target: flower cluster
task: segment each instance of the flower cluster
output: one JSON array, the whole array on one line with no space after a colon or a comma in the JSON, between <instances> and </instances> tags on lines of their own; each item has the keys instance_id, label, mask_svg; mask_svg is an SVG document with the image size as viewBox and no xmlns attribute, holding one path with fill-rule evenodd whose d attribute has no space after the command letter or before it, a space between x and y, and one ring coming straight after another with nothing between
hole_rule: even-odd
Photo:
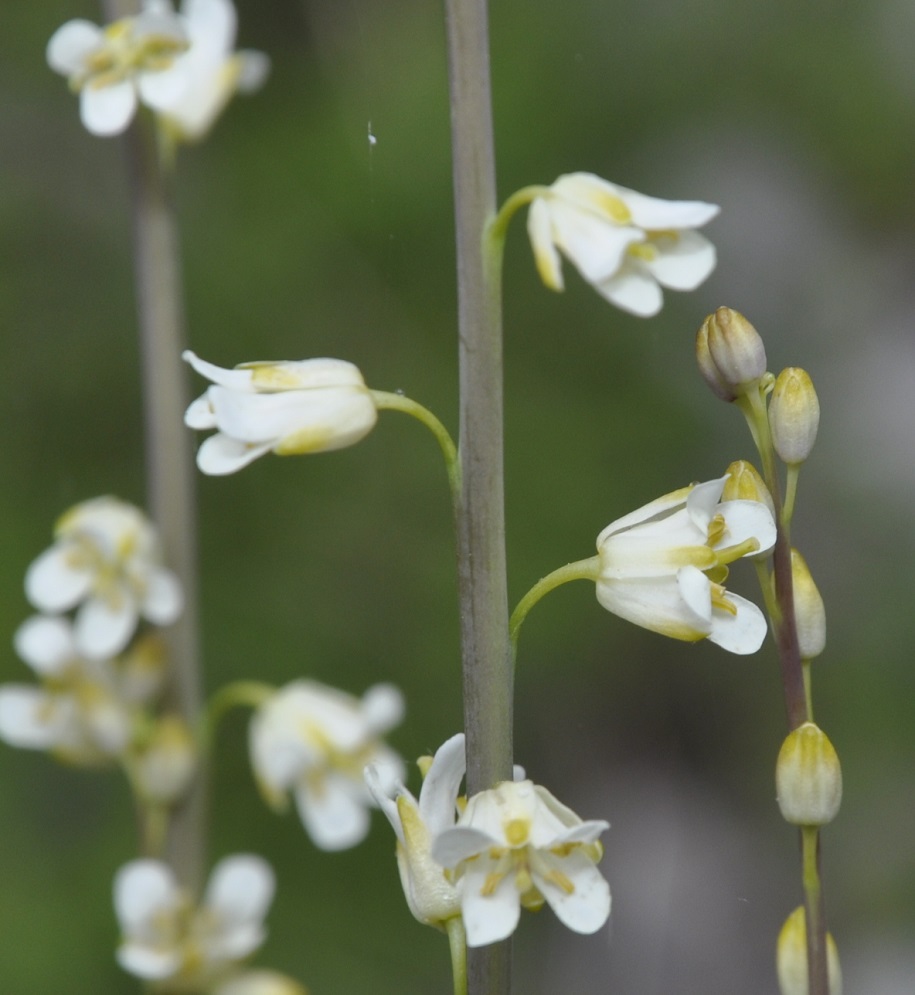
<instances>
[{"instance_id":1,"label":"flower cluster","mask_svg":"<svg viewBox=\"0 0 915 995\"><path fill-rule=\"evenodd\" d=\"M716 265L715 247L696 231L719 213L716 205L693 201L669 201L643 195L588 173L564 174L532 200L528 216L528 230L538 270L545 284L556 291L564 289L560 253L564 254L576 267L584 279L612 304L637 316L648 317L660 311L663 301L662 287L677 290L694 290L708 277Z\"/></svg>"},{"instance_id":2,"label":"flower cluster","mask_svg":"<svg viewBox=\"0 0 915 995\"><path fill-rule=\"evenodd\" d=\"M404 705L402 694L390 684L378 684L368 689L361 699L308 679L290 683L266 699L255 711L250 728L250 754L256 780L266 802L278 810L285 806L287 792L291 791L306 831L318 848L331 851L344 849L360 843L369 830L368 808L375 804L362 776L367 764L375 765L382 784L390 785L403 778L403 762L380 738L403 719Z\"/></svg>"},{"instance_id":3,"label":"flower cluster","mask_svg":"<svg viewBox=\"0 0 915 995\"><path fill-rule=\"evenodd\" d=\"M564 925L581 934L594 933L604 925L610 913L610 889L596 866L603 854L598 838L610 825L602 820L583 821L544 788L524 779L502 783L465 801L458 796L465 769L464 736L460 734L449 739L426 765L426 775L418 801L399 783L391 793L371 766L366 771L366 780L397 834L397 858L403 888L410 910L419 921L439 928L460 914L469 947L482 946L508 937L518 925L521 907L537 911L547 902Z\"/></svg>"},{"instance_id":4,"label":"flower cluster","mask_svg":"<svg viewBox=\"0 0 915 995\"><path fill-rule=\"evenodd\" d=\"M147 0L139 14L115 21L103 28L83 19L68 21L57 30L48 43L46 55L50 67L68 79L71 89L80 94L80 113L84 126L96 136L120 134L130 123L140 102L159 114L171 135L182 140L194 140L204 136L235 91L247 92L257 88L265 80L270 63L262 53L233 51L237 17L231 0L184 0L178 14L168 0Z\"/></svg>"}]
</instances>

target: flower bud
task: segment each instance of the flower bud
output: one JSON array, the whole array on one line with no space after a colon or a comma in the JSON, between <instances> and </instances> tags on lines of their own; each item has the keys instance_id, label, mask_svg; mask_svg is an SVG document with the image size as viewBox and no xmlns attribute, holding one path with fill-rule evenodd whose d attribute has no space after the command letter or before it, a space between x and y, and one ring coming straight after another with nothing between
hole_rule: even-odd
<instances>
[{"instance_id":1,"label":"flower bud","mask_svg":"<svg viewBox=\"0 0 915 995\"><path fill-rule=\"evenodd\" d=\"M712 314L707 317L697 333L696 352L700 372L711 390L722 400L731 401L744 394L765 375L767 362L763 341L751 323L738 312L726 307L720 307Z\"/></svg>"},{"instance_id":2,"label":"flower bud","mask_svg":"<svg viewBox=\"0 0 915 995\"><path fill-rule=\"evenodd\" d=\"M809 660L821 654L825 647L826 633L825 606L804 559L796 549L792 549L791 556L794 604L799 646L802 659Z\"/></svg>"},{"instance_id":3,"label":"flower bud","mask_svg":"<svg viewBox=\"0 0 915 995\"><path fill-rule=\"evenodd\" d=\"M162 804L172 804L179 800L187 788L196 768L196 753L193 738L184 720L176 715L166 715L157 721L149 742L137 760L135 772L140 792L147 801Z\"/></svg>"},{"instance_id":4,"label":"flower bud","mask_svg":"<svg viewBox=\"0 0 915 995\"><path fill-rule=\"evenodd\" d=\"M838 814L842 793L842 774L837 753L826 735L812 722L806 722L788 734L780 750L776 767L776 788L779 807L786 821L799 826L820 826L828 824Z\"/></svg>"},{"instance_id":5,"label":"flower bud","mask_svg":"<svg viewBox=\"0 0 915 995\"><path fill-rule=\"evenodd\" d=\"M751 500L764 504L774 517L775 513L774 503L768 488L756 468L746 460L739 460L731 463L726 471L727 477L721 496L721 502L737 500Z\"/></svg>"},{"instance_id":6,"label":"flower bud","mask_svg":"<svg viewBox=\"0 0 915 995\"><path fill-rule=\"evenodd\" d=\"M778 980L781 995L809 995L809 973L807 956L805 907L799 906L787 918L778 936L776 955L776 964ZM842 995L842 980L837 948L832 935L828 933L826 938L827 972L830 995Z\"/></svg>"},{"instance_id":7,"label":"flower bud","mask_svg":"<svg viewBox=\"0 0 915 995\"><path fill-rule=\"evenodd\" d=\"M802 368L788 367L778 375L770 400L768 412L774 447L781 459L788 464L799 464L806 460L812 450L817 434L820 412L818 399L810 377Z\"/></svg>"}]
</instances>

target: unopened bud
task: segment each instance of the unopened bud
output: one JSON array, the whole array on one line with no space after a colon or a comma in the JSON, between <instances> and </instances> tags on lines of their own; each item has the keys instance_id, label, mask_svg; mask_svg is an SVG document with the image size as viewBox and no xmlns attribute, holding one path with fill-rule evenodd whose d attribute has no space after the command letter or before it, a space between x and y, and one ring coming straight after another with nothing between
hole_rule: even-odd
<instances>
[{"instance_id":1,"label":"unopened bud","mask_svg":"<svg viewBox=\"0 0 915 995\"><path fill-rule=\"evenodd\" d=\"M799 648L802 659L811 660L823 652L826 640L826 623L824 603L804 559L796 549L792 549L791 558L794 604Z\"/></svg>"},{"instance_id":2,"label":"unopened bud","mask_svg":"<svg viewBox=\"0 0 915 995\"><path fill-rule=\"evenodd\" d=\"M787 918L778 936L776 954L776 964L778 980L781 995L809 995L809 973L807 953L806 924L805 907L799 906ZM842 979L837 947L831 934L826 935L827 974L830 995L842 995Z\"/></svg>"},{"instance_id":3,"label":"unopened bud","mask_svg":"<svg viewBox=\"0 0 915 995\"><path fill-rule=\"evenodd\" d=\"M135 772L139 790L146 800L160 804L171 804L180 799L188 787L196 768L196 750L192 735L185 722L178 715L166 715L157 721L149 741L137 759Z\"/></svg>"},{"instance_id":4,"label":"unopened bud","mask_svg":"<svg viewBox=\"0 0 915 995\"><path fill-rule=\"evenodd\" d=\"M785 821L800 826L823 826L832 821L838 812L842 795L842 774L838 756L827 736L812 722L805 722L788 735L780 750L776 767L776 787L778 804Z\"/></svg>"},{"instance_id":5,"label":"unopened bud","mask_svg":"<svg viewBox=\"0 0 915 995\"><path fill-rule=\"evenodd\" d=\"M774 447L782 460L789 465L802 463L809 456L816 438L820 414L819 402L810 376L801 368L788 367L778 375L770 400L768 412Z\"/></svg>"},{"instance_id":6,"label":"unopened bud","mask_svg":"<svg viewBox=\"0 0 915 995\"><path fill-rule=\"evenodd\" d=\"M738 312L726 307L720 307L712 314L707 317L697 333L696 352L700 372L708 385L717 396L726 401L733 401L759 382L766 372L766 356L763 341L751 323Z\"/></svg>"},{"instance_id":7,"label":"unopened bud","mask_svg":"<svg viewBox=\"0 0 915 995\"><path fill-rule=\"evenodd\" d=\"M765 504L774 518L775 514L774 502L768 489L760 474L752 464L744 460L739 460L731 463L726 472L728 476L721 495L721 501L750 500Z\"/></svg>"}]
</instances>

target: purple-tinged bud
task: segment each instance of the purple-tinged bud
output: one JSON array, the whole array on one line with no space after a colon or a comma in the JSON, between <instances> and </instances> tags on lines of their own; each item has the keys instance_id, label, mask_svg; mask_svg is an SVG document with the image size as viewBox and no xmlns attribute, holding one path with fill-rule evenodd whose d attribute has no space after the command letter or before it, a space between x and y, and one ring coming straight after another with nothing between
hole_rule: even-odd
<instances>
[{"instance_id":1,"label":"purple-tinged bud","mask_svg":"<svg viewBox=\"0 0 915 995\"><path fill-rule=\"evenodd\" d=\"M746 393L766 375L766 356L763 341L751 323L737 311L726 307L719 307L715 312L707 317L697 333L696 348L697 360L701 374L712 391L721 399L729 402Z\"/></svg>"}]
</instances>

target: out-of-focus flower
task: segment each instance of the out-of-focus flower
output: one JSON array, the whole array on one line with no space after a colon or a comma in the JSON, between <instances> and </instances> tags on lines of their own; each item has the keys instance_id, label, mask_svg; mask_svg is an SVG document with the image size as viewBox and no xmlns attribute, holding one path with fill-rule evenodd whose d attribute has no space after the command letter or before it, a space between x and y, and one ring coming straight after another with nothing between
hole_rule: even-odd
<instances>
[{"instance_id":1,"label":"out-of-focus flower","mask_svg":"<svg viewBox=\"0 0 915 995\"><path fill-rule=\"evenodd\" d=\"M131 741L135 722L142 705L158 692L164 676L164 658L143 640L121 660L89 660L79 655L69 621L59 617L34 616L20 626L14 639L17 652L42 681L40 686L11 684L0 687L0 738L17 747L48 750L67 762L83 765L102 763L123 755Z\"/></svg>"},{"instance_id":2,"label":"out-of-focus flower","mask_svg":"<svg viewBox=\"0 0 915 995\"><path fill-rule=\"evenodd\" d=\"M170 981L169 990L201 990L222 979L231 967L257 949L266 937L263 921L274 894L274 875L268 864L259 856L242 854L222 859L212 871L201 905L196 908L190 895L177 882L170 867L154 859L138 859L121 867L114 880L114 903L123 938L117 952L118 963L128 972L147 981Z\"/></svg>"},{"instance_id":3,"label":"out-of-focus flower","mask_svg":"<svg viewBox=\"0 0 915 995\"><path fill-rule=\"evenodd\" d=\"M162 79L150 105L159 113L169 131L181 141L197 141L205 136L235 92L249 93L259 88L265 81L269 71L269 59L264 53L252 51L234 51L237 22L236 10L231 0L183 0L180 10L189 43L187 51L176 59L166 78Z\"/></svg>"},{"instance_id":4,"label":"out-of-focus flower","mask_svg":"<svg viewBox=\"0 0 915 995\"><path fill-rule=\"evenodd\" d=\"M574 264L584 279L611 303L633 314L646 317L656 314L663 305L662 287L677 290L693 290L715 269L716 257L713 245L695 230L710 221L720 210L716 205L700 202L667 201L643 195L587 173L561 175L543 194L532 201L528 217L528 229L538 270L545 284L556 291L564 289L560 252Z\"/></svg>"},{"instance_id":5,"label":"out-of-focus flower","mask_svg":"<svg viewBox=\"0 0 915 995\"><path fill-rule=\"evenodd\" d=\"M443 923L461 913L460 903L455 886L446 876L442 866L431 857L432 841L436 835L455 825L459 788L466 769L464 737L462 733L452 737L441 746L433 758L422 758L421 765L429 761L418 800L399 782L394 785L393 798L390 788L374 766L367 767L365 772L366 782L376 802L391 823L397 837L396 853L401 882L410 911L420 922L441 928Z\"/></svg>"},{"instance_id":6,"label":"out-of-focus flower","mask_svg":"<svg viewBox=\"0 0 915 995\"><path fill-rule=\"evenodd\" d=\"M537 910L546 901L561 921L576 933L594 933L606 923L610 910L609 886L596 867L603 853L598 838L610 825L602 820L583 821L545 789L527 780L519 782L503 782L470 798L455 827L440 832L432 843L432 857L449 871L449 875L457 884L468 945L474 947L502 940L515 931L522 907Z\"/></svg>"},{"instance_id":7,"label":"out-of-focus flower","mask_svg":"<svg viewBox=\"0 0 915 995\"><path fill-rule=\"evenodd\" d=\"M145 741L132 759L131 766L135 786L139 794L145 801L158 805L171 805L178 801L186 791L197 768L197 751L193 736L186 722L177 714L167 714L157 719Z\"/></svg>"},{"instance_id":8,"label":"out-of-focus flower","mask_svg":"<svg viewBox=\"0 0 915 995\"><path fill-rule=\"evenodd\" d=\"M302 822L314 843L323 850L341 850L358 844L369 830L368 808L374 800L364 781L365 766L373 765L378 773L378 789L385 794L392 793L405 774L401 758L379 738L402 720L405 705L400 691L388 683L370 687L361 699L311 680L296 680L279 690L255 711L250 728L251 761L260 790L269 804L280 810L286 803L286 793L292 790Z\"/></svg>"},{"instance_id":9,"label":"out-of-focus flower","mask_svg":"<svg viewBox=\"0 0 915 995\"><path fill-rule=\"evenodd\" d=\"M189 44L184 27L167 0L146 4L146 8L138 15L117 20L103 28L83 19L72 20L61 26L52 36L46 50L47 61L53 70L67 77L72 90L80 94L80 111L82 122L91 133L102 136L118 134L127 127L134 115L139 98L148 103L154 101L163 76Z\"/></svg>"},{"instance_id":10,"label":"out-of-focus flower","mask_svg":"<svg viewBox=\"0 0 915 995\"><path fill-rule=\"evenodd\" d=\"M74 630L76 649L82 655L96 660L111 657L122 651L134 633L140 616L157 625L173 624L184 606L178 577L162 566L162 555L156 530L140 509L112 497L99 497L74 506L59 519L55 529L56 543L31 564L25 578L26 595L34 606L45 613L59 613L78 606Z\"/></svg>"},{"instance_id":11,"label":"out-of-focus flower","mask_svg":"<svg viewBox=\"0 0 915 995\"><path fill-rule=\"evenodd\" d=\"M741 557L765 551L775 544L776 529L770 510L757 501L735 500L719 503L726 477L677 490L610 524L597 538L600 572L597 582L597 598L606 609L643 627L677 639L695 641L705 638L737 654L753 653L760 647L767 630L765 618L754 604L724 589L728 564Z\"/></svg>"},{"instance_id":12,"label":"out-of-focus flower","mask_svg":"<svg viewBox=\"0 0 915 995\"><path fill-rule=\"evenodd\" d=\"M244 972L233 977L227 982L217 985L212 991L212 995L308 995L308 990L294 980L285 975L269 970L258 969Z\"/></svg>"},{"instance_id":13,"label":"out-of-focus flower","mask_svg":"<svg viewBox=\"0 0 915 995\"><path fill-rule=\"evenodd\" d=\"M217 433L205 440L198 450L197 463L202 472L216 476L234 472L270 451L280 455L316 453L338 449L357 443L371 430L377 419L377 408L357 366L337 359L245 363L229 371L202 360L188 350L182 356L198 372L214 384L186 410L185 423L193 429L218 429Z\"/></svg>"},{"instance_id":14,"label":"out-of-focus flower","mask_svg":"<svg viewBox=\"0 0 915 995\"><path fill-rule=\"evenodd\" d=\"M776 955L777 974L781 995L809 995L808 961L807 956L806 915L804 907L800 906L793 911L786 920L779 934ZM830 995L842 995L842 977L837 947L831 934L827 932L826 941L827 969Z\"/></svg>"}]
</instances>

